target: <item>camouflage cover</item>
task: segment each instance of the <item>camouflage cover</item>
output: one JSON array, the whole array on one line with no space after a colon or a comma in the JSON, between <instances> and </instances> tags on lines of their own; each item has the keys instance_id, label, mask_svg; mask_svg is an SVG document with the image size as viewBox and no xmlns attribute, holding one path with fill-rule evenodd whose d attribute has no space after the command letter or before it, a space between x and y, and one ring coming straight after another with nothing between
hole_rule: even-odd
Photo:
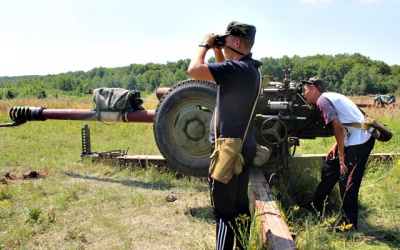
<instances>
[{"instance_id":1,"label":"camouflage cover","mask_svg":"<svg viewBox=\"0 0 400 250\"><path fill-rule=\"evenodd\" d=\"M131 109L134 110L139 110L137 109L144 110L141 106L143 102L140 98L140 92L135 92L135 90L128 90L121 88L98 88L93 91L93 101L96 107L96 110L101 111L119 111Z\"/></svg>"}]
</instances>

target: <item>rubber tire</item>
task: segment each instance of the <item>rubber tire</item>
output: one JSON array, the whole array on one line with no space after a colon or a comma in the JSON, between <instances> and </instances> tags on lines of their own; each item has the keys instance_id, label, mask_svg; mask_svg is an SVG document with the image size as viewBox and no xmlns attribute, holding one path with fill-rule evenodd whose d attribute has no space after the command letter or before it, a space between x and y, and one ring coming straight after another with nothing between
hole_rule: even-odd
<instances>
[{"instance_id":1,"label":"rubber tire","mask_svg":"<svg viewBox=\"0 0 400 250\"><path fill-rule=\"evenodd\" d=\"M191 79L180 82L167 91L160 100L155 112L153 127L154 135L156 143L160 152L170 165L180 173L192 176L207 176L210 162L211 144L208 139L210 126L211 117L216 104L217 87L216 83ZM188 131L195 131L196 138L192 140ZM206 109L198 109L199 105ZM187 129L191 125L192 130Z\"/></svg>"}]
</instances>

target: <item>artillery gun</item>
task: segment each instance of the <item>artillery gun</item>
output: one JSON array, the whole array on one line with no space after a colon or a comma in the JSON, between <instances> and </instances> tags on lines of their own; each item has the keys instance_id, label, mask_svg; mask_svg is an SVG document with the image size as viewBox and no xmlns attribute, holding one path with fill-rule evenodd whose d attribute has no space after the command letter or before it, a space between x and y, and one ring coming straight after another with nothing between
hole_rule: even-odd
<instances>
[{"instance_id":1,"label":"artillery gun","mask_svg":"<svg viewBox=\"0 0 400 250\"><path fill-rule=\"evenodd\" d=\"M182 173L193 176L207 176L210 161L211 145L208 139L211 119L216 101L217 87L215 83L190 79L178 83L171 88L161 88L156 91L159 102L156 110L129 110L101 112L101 117L98 109L51 109L40 107L12 107L8 113L13 123L0 124L0 127L8 127L17 126L29 121L44 121L48 119L69 120L80 120L110 122L142 122L153 123L153 130L156 143L159 150L170 166ZM284 70L285 78L280 82L271 82L267 77L263 77L262 92L257 104L255 119L257 147L257 154L252 164L262 169L279 168L286 168L299 143L299 139L314 139L318 137L326 137L334 135L331 127L325 125L324 121L318 109L312 105L308 105L302 96L302 85L292 82L290 77L291 69ZM135 97L140 99L139 95Z\"/></svg>"}]
</instances>

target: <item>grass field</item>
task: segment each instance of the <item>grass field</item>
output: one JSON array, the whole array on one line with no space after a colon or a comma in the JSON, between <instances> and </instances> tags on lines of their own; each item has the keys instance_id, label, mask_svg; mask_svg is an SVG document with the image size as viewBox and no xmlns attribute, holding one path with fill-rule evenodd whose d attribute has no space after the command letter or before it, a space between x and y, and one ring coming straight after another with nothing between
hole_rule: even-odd
<instances>
[{"instance_id":1,"label":"grass field","mask_svg":"<svg viewBox=\"0 0 400 250\"><path fill-rule=\"evenodd\" d=\"M0 128L0 175L9 175L0 187L0 249L214 249L215 228L209 200L208 187L205 178L182 177L171 171L162 172L152 167L146 169L125 167L88 160L81 160L81 128L87 123L91 130L92 151L103 151L114 149L128 150L132 154L159 154L153 135L152 124L122 123L107 125L97 122L47 120L43 122L28 122L22 126L10 128ZM299 249L400 249L400 185L399 181L400 173L399 158L390 164L374 163L369 165L361 190L361 220L360 231L356 233L336 233L326 225L336 214L319 219L300 210L297 206L298 197L311 192L317 181L317 170L302 169L300 173L289 171L281 179L281 184L274 187L275 196L279 198L288 225L295 234L295 241ZM47 99L42 100L28 99L0 100L0 123L9 122L8 109L14 106L42 106L50 108L92 108L91 98L71 100ZM400 109L372 109L365 109L370 115L389 125L395 133L393 139L386 143L377 142L373 152L399 152ZM315 140L302 140L297 152L302 154L325 153L333 142L333 138L319 138ZM153 95L144 98L145 109L155 109L157 102ZM34 171L39 172L39 178L24 178L24 174ZM165 197L172 192L178 197L175 202L167 202ZM252 249L259 249L256 243L252 243Z\"/></svg>"}]
</instances>

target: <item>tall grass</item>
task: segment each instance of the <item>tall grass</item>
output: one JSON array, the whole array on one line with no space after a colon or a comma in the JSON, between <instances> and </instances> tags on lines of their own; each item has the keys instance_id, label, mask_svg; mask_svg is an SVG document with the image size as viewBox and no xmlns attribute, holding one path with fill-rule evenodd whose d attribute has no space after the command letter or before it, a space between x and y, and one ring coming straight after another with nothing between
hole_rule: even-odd
<instances>
[{"instance_id":1,"label":"tall grass","mask_svg":"<svg viewBox=\"0 0 400 250\"><path fill-rule=\"evenodd\" d=\"M283 174L281 182L275 184L273 189L280 202L280 206L283 211L289 227L294 233L296 246L300 249L399 249L400 245L400 226L398 222L400 218L400 195L399 179L400 177L400 167L397 162L399 158L396 158L396 162L391 164L376 162L370 162L369 166L364 177L360 192L359 225L359 230L356 232L352 231L348 233L340 232L335 231L336 222L341 217L339 210L341 202L338 189L333 190L336 195L331 198L332 208L332 213L328 212L319 216L313 213L308 212L299 207L298 199L298 195L302 193L301 187L296 187L296 181L286 181L301 175L301 181L304 186L308 186L308 190L311 189L315 190L316 185L315 178L307 178L309 173L300 169L296 169L289 173Z\"/></svg>"}]
</instances>

